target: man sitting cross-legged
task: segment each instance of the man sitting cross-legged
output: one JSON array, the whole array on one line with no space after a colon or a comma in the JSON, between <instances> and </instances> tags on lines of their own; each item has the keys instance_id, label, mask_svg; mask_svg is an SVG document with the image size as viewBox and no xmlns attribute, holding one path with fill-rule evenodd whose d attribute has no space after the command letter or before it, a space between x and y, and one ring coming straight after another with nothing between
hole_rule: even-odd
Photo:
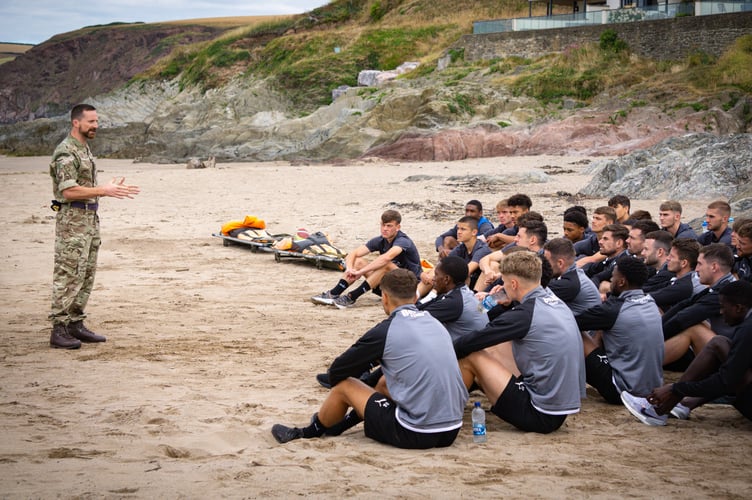
<instances>
[{"instance_id":1,"label":"man sitting cross-legged","mask_svg":"<svg viewBox=\"0 0 752 500\"><path fill-rule=\"evenodd\" d=\"M625 395L626 400L632 403L630 411L645 423L652 424L653 420L641 418L643 408L649 404L655 406L655 412L661 415L670 414L681 419L687 419L691 410L705 403L723 396L736 396L733 405L748 419L752 420L752 284L743 281L729 282L720 289L719 298L721 313L726 323L735 327L732 337L716 336L709 342L691 363L678 382L654 388L646 399Z\"/></svg>"},{"instance_id":2,"label":"man sitting cross-legged","mask_svg":"<svg viewBox=\"0 0 752 500\"><path fill-rule=\"evenodd\" d=\"M551 433L563 424L567 415L579 412L581 398L584 394L585 378L581 337L572 313L562 301L540 286L541 260L534 252L520 251L508 255L500 265L505 290L509 298L520 303L497 317L483 329L458 338L454 343L465 384L468 388L476 381L492 404L492 412L521 430L542 433ZM506 342L512 343L508 358L502 361L485 349Z\"/></svg>"},{"instance_id":3,"label":"man sitting cross-legged","mask_svg":"<svg viewBox=\"0 0 752 500\"><path fill-rule=\"evenodd\" d=\"M452 346L451 338L442 324L426 312L417 310L415 306L417 279L411 271L397 268L386 274L381 282L382 304L388 318L371 329L332 363L329 372L332 390L308 426L300 428L275 424L271 433L280 444L299 438L310 438L339 434L363 420L366 437L401 448L420 449L451 446L462 425L463 413L468 397ZM374 389L357 379L373 362L380 362L384 375Z\"/></svg>"},{"instance_id":4,"label":"man sitting cross-legged","mask_svg":"<svg viewBox=\"0 0 752 500\"><path fill-rule=\"evenodd\" d=\"M644 394L663 382L663 337L660 312L652 298L640 289L647 278L648 271L644 263L626 254L617 260L610 283L611 294L606 302L582 312L576 318L580 330L602 331L602 347L595 343L588 333L582 333L584 348L587 380L610 404L621 404L621 391Z\"/></svg>"}]
</instances>

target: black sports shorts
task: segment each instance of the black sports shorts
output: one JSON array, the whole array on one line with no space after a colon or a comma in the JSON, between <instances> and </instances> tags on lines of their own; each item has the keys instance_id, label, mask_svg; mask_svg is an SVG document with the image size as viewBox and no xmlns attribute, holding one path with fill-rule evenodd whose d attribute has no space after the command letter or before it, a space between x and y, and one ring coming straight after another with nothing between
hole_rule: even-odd
<instances>
[{"instance_id":1,"label":"black sports shorts","mask_svg":"<svg viewBox=\"0 0 752 500\"><path fill-rule=\"evenodd\" d=\"M609 362L605 351L601 346L594 350L585 358L586 374L586 380L588 384L595 388L608 403L613 404L622 404L620 393L614 384L613 379L613 371Z\"/></svg>"},{"instance_id":2,"label":"black sports shorts","mask_svg":"<svg viewBox=\"0 0 752 500\"><path fill-rule=\"evenodd\" d=\"M395 414L397 406L394 402L382 394L375 392L368 400L365 408L364 429L366 436L379 442L405 449L425 449L451 446L459 432L460 428L454 430L434 433L423 433L412 431L401 426L397 420Z\"/></svg>"},{"instance_id":3,"label":"black sports shorts","mask_svg":"<svg viewBox=\"0 0 752 500\"><path fill-rule=\"evenodd\" d=\"M517 377L513 375L507 386L491 409L494 414L518 428L524 431L546 434L556 430L566 421L566 415L553 415L540 412L533 406L529 393L524 385Z\"/></svg>"}]
</instances>

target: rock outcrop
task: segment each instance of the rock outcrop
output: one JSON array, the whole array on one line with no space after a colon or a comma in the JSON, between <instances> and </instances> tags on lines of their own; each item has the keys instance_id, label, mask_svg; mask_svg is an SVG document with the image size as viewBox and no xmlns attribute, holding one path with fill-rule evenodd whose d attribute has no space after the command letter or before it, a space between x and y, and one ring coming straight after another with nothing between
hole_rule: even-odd
<instances>
[{"instance_id":1,"label":"rock outcrop","mask_svg":"<svg viewBox=\"0 0 752 500\"><path fill-rule=\"evenodd\" d=\"M53 117L66 113L72 105L90 97L106 94L123 86L132 78L169 54L173 46L211 39L223 30L206 26L192 25L136 25L130 25L87 28L85 33L59 35L27 51L24 55L2 65L0 72L0 123L13 123L21 121Z\"/></svg>"}]
</instances>

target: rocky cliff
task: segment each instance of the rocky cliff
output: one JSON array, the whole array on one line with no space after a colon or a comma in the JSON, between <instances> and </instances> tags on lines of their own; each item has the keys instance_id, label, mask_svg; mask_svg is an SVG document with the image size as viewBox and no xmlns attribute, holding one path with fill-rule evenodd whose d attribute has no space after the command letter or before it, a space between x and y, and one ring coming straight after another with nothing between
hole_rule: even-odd
<instances>
[{"instance_id":1,"label":"rocky cliff","mask_svg":"<svg viewBox=\"0 0 752 500\"><path fill-rule=\"evenodd\" d=\"M133 26L93 28L78 36L51 40L0 68L0 120L14 124L0 127L0 152L22 155L48 155L68 130L67 111L71 104L86 99L98 108L102 126L94 147L97 155L150 161L183 163L190 158L215 157L218 161L267 160L324 161L368 156L404 160L452 160L489 156L551 154L621 155L653 146L666 139L695 132L721 135L750 133L752 97L731 87L688 97L686 89L647 83L609 87L586 101L567 99L546 103L521 93L500 80L493 67L479 65L427 72L425 76L392 80L375 87L356 87L338 91L338 99L307 114L299 113L277 79L246 73L225 77L226 84L210 89L184 85L180 79L130 79L164 55L169 44L214 38L218 30L191 26Z\"/></svg>"}]
</instances>

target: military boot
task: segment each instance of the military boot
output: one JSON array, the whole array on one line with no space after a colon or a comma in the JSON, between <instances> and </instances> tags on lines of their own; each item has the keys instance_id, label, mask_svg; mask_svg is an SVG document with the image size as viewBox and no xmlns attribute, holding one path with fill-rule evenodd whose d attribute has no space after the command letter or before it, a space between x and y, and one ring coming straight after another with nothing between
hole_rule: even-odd
<instances>
[{"instance_id":1,"label":"military boot","mask_svg":"<svg viewBox=\"0 0 752 500\"><path fill-rule=\"evenodd\" d=\"M77 349L81 347L81 341L70 335L65 325L61 324L54 324L52 330L50 340L50 346L54 348L69 349Z\"/></svg>"},{"instance_id":2,"label":"military boot","mask_svg":"<svg viewBox=\"0 0 752 500\"><path fill-rule=\"evenodd\" d=\"M106 341L106 337L97 334L85 327L82 320L71 322L68 326L68 331L72 336L81 341L87 343L93 343L104 342Z\"/></svg>"}]
</instances>

